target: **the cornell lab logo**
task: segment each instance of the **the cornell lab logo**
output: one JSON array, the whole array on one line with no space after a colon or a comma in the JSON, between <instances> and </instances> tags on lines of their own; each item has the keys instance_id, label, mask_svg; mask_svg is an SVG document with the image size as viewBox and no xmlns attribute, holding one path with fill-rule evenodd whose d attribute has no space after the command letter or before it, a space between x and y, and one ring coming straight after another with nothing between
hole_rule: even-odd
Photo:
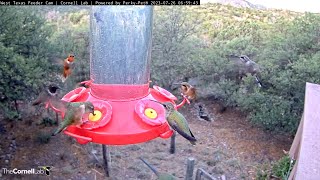
<instances>
[{"instance_id":1,"label":"the cornell lab logo","mask_svg":"<svg viewBox=\"0 0 320 180\"><path fill-rule=\"evenodd\" d=\"M51 167L49 166L40 166L38 167L45 171L45 173L48 177L50 175L50 171Z\"/></svg>"},{"instance_id":2,"label":"the cornell lab logo","mask_svg":"<svg viewBox=\"0 0 320 180\"><path fill-rule=\"evenodd\" d=\"M11 175L12 174L39 174L37 175L42 174L48 176L50 175L50 171L51 167L49 166L38 166L38 169L34 168L28 169L20 169L16 168L12 169L2 168L2 174L6 175L7 174Z\"/></svg>"}]
</instances>

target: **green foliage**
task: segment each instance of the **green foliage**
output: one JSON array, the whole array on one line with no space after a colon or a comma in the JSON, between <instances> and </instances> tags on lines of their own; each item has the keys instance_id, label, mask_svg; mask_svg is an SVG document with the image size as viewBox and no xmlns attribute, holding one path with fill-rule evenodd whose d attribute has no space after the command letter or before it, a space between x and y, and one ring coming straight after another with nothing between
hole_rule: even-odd
<instances>
[{"instance_id":1,"label":"green foliage","mask_svg":"<svg viewBox=\"0 0 320 180\"><path fill-rule=\"evenodd\" d=\"M268 175L265 171L259 170L258 171L256 177L257 180L268 180Z\"/></svg>"},{"instance_id":2,"label":"green foliage","mask_svg":"<svg viewBox=\"0 0 320 180\"><path fill-rule=\"evenodd\" d=\"M0 10L1 17L0 24L1 22L0 35L0 68L0 108L1 106L5 117L11 119L17 119L19 116L18 102L23 101L30 100L36 91L47 78L50 67L47 60L49 53L45 46L49 45L47 38L50 32L46 27L44 19L38 16L36 9L30 8L30 9L23 7L15 8L17 7L1 7Z\"/></svg>"},{"instance_id":3,"label":"green foliage","mask_svg":"<svg viewBox=\"0 0 320 180\"><path fill-rule=\"evenodd\" d=\"M286 156L282 157L279 161L274 164L272 168L272 174L277 177L280 178L282 179L280 180L287 180L289 178L290 174L291 171L295 163L295 161L291 159L287 154Z\"/></svg>"},{"instance_id":4,"label":"green foliage","mask_svg":"<svg viewBox=\"0 0 320 180\"><path fill-rule=\"evenodd\" d=\"M319 36L320 16L316 14L302 14L286 11L258 11L251 9L236 8L215 4L205 6L172 8L162 7L156 9L154 32L154 46L152 64L152 80L166 88L170 88L172 83L176 81L187 80L191 78L198 78L197 87L204 97L214 97L228 106L235 106L247 113L252 122L272 131L295 133L297 127L303 111L305 82L320 83L319 74ZM261 71L258 75L264 85L262 89L256 85L254 77L249 74L240 81L238 73L246 70L228 56L233 55L240 55L245 54L259 64ZM179 41L182 32L191 32ZM177 18L169 18L173 14L178 15ZM201 20L198 23L195 19Z\"/></svg>"},{"instance_id":5,"label":"green foliage","mask_svg":"<svg viewBox=\"0 0 320 180\"><path fill-rule=\"evenodd\" d=\"M263 165L258 167L256 172L256 176L255 178L259 180L268 180L271 176L273 180L274 179L288 180L289 177L295 163L295 160L291 160L291 159L288 154L282 157L282 158L275 162L270 166L269 165L267 166Z\"/></svg>"},{"instance_id":6,"label":"green foliage","mask_svg":"<svg viewBox=\"0 0 320 180\"><path fill-rule=\"evenodd\" d=\"M198 50L200 50L201 45L201 41L196 41L199 39L193 39L191 35L197 30L199 23L199 18L191 16L192 14L184 10L180 7L157 7L154 17L153 45L152 58L152 63L151 65L152 69L157 69L157 71L152 71L151 77L154 82L165 87L169 87L176 78L191 77L195 75L195 68L196 64L193 63L194 57Z\"/></svg>"},{"instance_id":7,"label":"green foliage","mask_svg":"<svg viewBox=\"0 0 320 180\"><path fill-rule=\"evenodd\" d=\"M48 23L55 31L49 39L52 45L52 47L56 52L56 59L58 59L60 63L71 53L75 55L75 59L74 64L71 75L66 82L65 86L66 92L67 92L75 88L75 84L90 79L89 74L90 74L89 65L89 11L85 9L82 9L78 11L64 9L62 12L54 10L47 12L53 14L50 18ZM63 72L62 71L62 65L58 63L59 73Z\"/></svg>"},{"instance_id":8,"label":"green foliage","mask_svg":"<svg viewBox=\"0 0 320 180\"><path fill-rule=\"evenodd\" d=\"M48 117L45 117L45 119L44 117L40 123L41 126L43 124L45 126L51 126L56 125L59 123L57 121Z\"/></svg>"},{"instance_id":9,"label":"green foliage","mask_svg":"<svg viewBox=\"0 0 320 180\"><path fill-rule=\"evenodd\" d=\"M49 143L50 140L52 136L51 135L51 134L40 132L42 133L38 133L36 137L36 141L41 144L45 144Z\"/></svg>"},{"instance_id":10,"label":"green foliage","mask_svg":"<svg viewBox=\"0 0 320 180\"><path fill-rule=\"evenodd\" d=\"M287 11L271 10L258 10L247 8L237 8L216 4L208 4L199 6L157 6L154 10L153 45L151 68L151 80L156 84L170 90L172 82L196 79L197 87L200 91L200 98L213 97L223 102L224 105L237 107L248 114L253 123L260 125L266 129L281 132L294 133L298 125L303 110L305 82L320 83L319 38L320 16L316 14L304 14ZM44 82L53 81L56 76L62 74L62 67L61 62L72 52L75 56L75 68L64 89L68 91L74 88L76 83L89 79L89 7L78 7L0 7L0 14L0 107L7 117L16 119L20 116L16 105L21 101L27 102L34 97ZM229 56L246 54L261 67L261 71L258 75L264 85L262 89L256 85L254 77L249 74L241 79L239 75L245 69Z\"/></svg>"},{"instance_id":11,"label":"green foliage","mask_svg":"<svg viewBox=\"0 0 320 180\"><path fill-rule=\"evenodd\" d=\"M304 101L305 82L320 83L319 78L319 71L316 70L320 68L318 61L319 57L317 52L319 47L316 42L318 38L316 27L320 25L320 16L310 14L306 14L288 23L288 25L279 32L270 35L270 39L266 40L265 47L258 57L259 63L265 68L261 75L263 83L269 87L262 89L258 92L251 93L246 100L241 101L243 107L249 110L251 119L256 123L260 124L267 129L272 130L287 132L294 134L302 114Z\"/></svg>"},{"instance_id":12,"label":"green foliage","mask_svg":"<svg viewBox=\"0 0 320 180\"><path fill-rule=\"evenodd\" d=\"M0 13L1 17L0 21L1 25L0 30L0 105L1 111L6 119L19 119L21 116L18 107L18 103L27 103L36 97L40 89L51 81L59 84L58 76L62 74L62 63L69 53L75 53L77 66L73 70L73 76L68 83L69 87L64 87L67 91L73 89L76 82L89 79L89 54L88 49L89 43L88 30L89 32L88 15L88 11L82 8L75 12L69 12L75 9L55 7L50 10L46 8L34 7L0 7Z\"/></svg>"}]
</instances>

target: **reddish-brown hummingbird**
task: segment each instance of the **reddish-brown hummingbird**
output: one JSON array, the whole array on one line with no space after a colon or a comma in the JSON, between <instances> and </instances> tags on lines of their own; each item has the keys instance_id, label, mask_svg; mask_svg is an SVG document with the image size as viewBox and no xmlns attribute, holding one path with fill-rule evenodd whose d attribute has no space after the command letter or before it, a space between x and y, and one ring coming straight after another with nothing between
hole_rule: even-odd
<instances>
[{"instance_id":1,"label":"reddish-brown hummingbird","mask_svg":"<svg viewBox=\"0 0 320 180\"><path fill-rule=\"evenodd\" d=\"M183 83L174 83L180 85L181 93L189 99L192 100L196 98L197 96L196 88L191 85L190 84L186 82L181 82Z\"/></svg>"},{"instance_id":2,"label":"reddish-brown hummingbird","mask_svg":"<svg viewBox=\"0 0 320 180\"><path fill-rule=\"evenodd\" d=\"M75 55L71 54L64 60L63 65L63 82L71 75L72 71L71 65L73 64L74 60L74 56Z\"/></svg>"}]
</instances>

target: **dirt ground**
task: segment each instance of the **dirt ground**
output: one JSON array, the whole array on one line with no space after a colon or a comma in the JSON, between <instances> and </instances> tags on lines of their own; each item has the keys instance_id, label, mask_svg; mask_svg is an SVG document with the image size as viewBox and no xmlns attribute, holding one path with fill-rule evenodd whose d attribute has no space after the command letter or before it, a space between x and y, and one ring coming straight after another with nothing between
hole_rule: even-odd
<instances>
[{"instance_id":1,"label":"dirt ground","mask_svg":"<svg viewBox=\"0 0 320 180\"><path fill-rule=\"evenodd\" d=\"M196 109L191 105L185 105L181 110L189 122L192 131L198 141L197 145L193 146L178 134L176 138L176 154L169 154L170 139L164 139L158 138L145 143L123 146L108 146L111 161L110 166L111 178L106 178L102 164L102 154L101 145L90 143L83 145L78 144L74 139L62 133L49 140L47 144L39 142L39 137L46 137L42 134L47 134L53 131L57 126L55 125L50 126L38 125L42 118L47 116L46 113L31 117L26 117L21 121L0 121L0 169L4 168L13 169L13 168L24 169L36 168L39 166L51 166L50 176L40 175L5 175L1 170L0 179L46 179L59 180L70 179L74 180L99 179L117 179L121 180L134 179L156 179L155 174L137 158L141 156L161 172L166 172L174 175L179 179L184 179L187 165L187 158L191 157L195 158L195 170L201 168L216 177L223 175L228 179L254 179L258 168L265 166L269 166L271 162L277 160L284 155L282 150L289 150L292 141L292 137L279 136L264 132L260 129L251 125L242 114L232 109L228 109L223 113L218 113L218 105L210 102L203 103L210 114L212 118L211 122L205 121L198 118L196 114ZM53 113L50 113L51 118L55 117Z\"/></svg>"}]
</instances>

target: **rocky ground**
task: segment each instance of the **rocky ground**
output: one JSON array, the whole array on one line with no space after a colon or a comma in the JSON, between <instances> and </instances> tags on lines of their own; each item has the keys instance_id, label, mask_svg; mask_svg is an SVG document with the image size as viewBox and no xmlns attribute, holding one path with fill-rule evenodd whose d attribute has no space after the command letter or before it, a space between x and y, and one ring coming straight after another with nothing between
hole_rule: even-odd
<instances>
[{"instance_id":1,"label":"rocky ground","mask_svg":"<svg viewBox=\"0 0 320 180\"><path fill-rule=\"evenodd\" d=\"M180 110L187 118L190 124L191 129L198 140L197 146L193 146L179 135L177 135L176 142L176 154L169 154L170 139L163 139L159 138L145 143L123 146L107 146L110 153L110 168L111 178L106 178L102 164L102 156L101 145L90 143L83 145L78 144L74 139L62 133L50 139L47 134L51 133L56 127L56 125L44 125L39 123L47 114L24 117L22 121L0 121L0 168L11 168L25 169L36 168L39 166L52 166L51 172L50 176L40 175L10 175L0 174L0 179L55 179L59 180L68 179L80 180L93 179L117 179L121 180L134 179L157 179L151 170L146 167L138 157L142 157L155 167L160 171L172 174L179 179L184 179L186 171L187 158L191 157L195 158L195 169L201 168L217 178L224 174L227 179L253 179L256 175L257 169L267 166L284 155L282 150L289 150L291 144L293 139L289 137L273 135L251 125L242 114L232 109L227 109L224 113L219 113L217 105L210 102L204 102L202 107L210 117L211 121L206 121L198 117L198 109L191 105L187 105ZM53 113L49 113L51 118L55 117ZM33 110L36 112L41 112L41 110Z\"/></svg>"}]
</instances>

